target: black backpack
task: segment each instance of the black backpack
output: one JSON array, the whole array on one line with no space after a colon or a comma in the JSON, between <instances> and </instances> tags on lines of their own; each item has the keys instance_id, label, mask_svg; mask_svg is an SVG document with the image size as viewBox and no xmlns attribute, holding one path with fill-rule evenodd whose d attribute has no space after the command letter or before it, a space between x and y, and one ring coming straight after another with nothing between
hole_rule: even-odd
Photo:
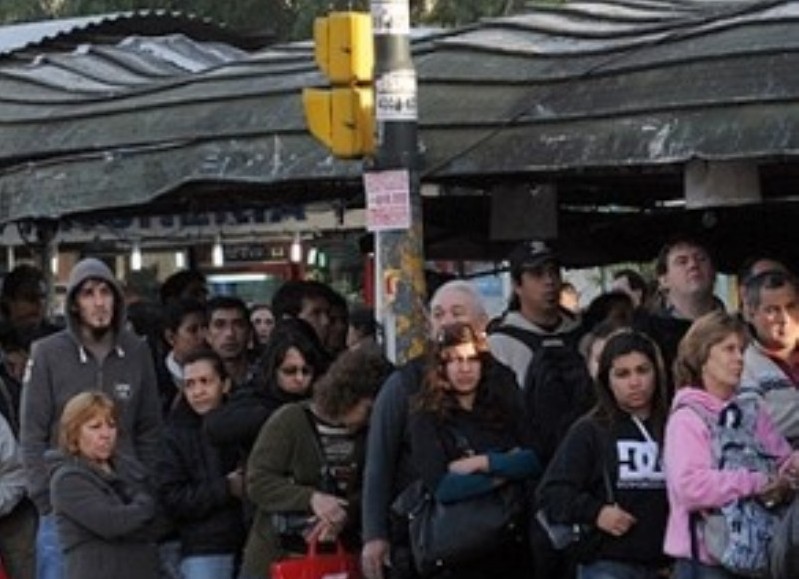
<instances>
[{"instance_id":1,"label":"black backpack","mask_svg":"<svg viewBox=\"0 0 799 579\"><path fill-rule=\"evenodd\" d=\"M525 375L522 391L526 411L530 424L532 437L540 458L544 464L548 463L569 427L575 420L591 408L595 400L592 380L588 373L585 361L578 351L577 346L581 333L577 330L560 334L540 334L512 326L499 326L493 333L506 335L525 343L533 354Z\"/></svg>"}]
</instances>

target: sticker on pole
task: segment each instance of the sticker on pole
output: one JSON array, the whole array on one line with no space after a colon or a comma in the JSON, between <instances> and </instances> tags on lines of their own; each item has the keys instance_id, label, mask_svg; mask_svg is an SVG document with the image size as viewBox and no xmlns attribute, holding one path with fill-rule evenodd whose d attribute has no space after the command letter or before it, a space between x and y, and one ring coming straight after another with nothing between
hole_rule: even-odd
<instances>
[{"instance_id":1,"label":"sticker on pole","mask_svg":"<svg viewBox=\"0 0 799 579\"><path fill-rule=\"evenodd\" d=\"M366 220L367 230L372 232L409 229L411 224L410 187L410 179L408 170L388 170L390 171L372 172L364 173L363 178L366 195Z\"/></svg>"},{"instance_id":2,"label":"sticker on pole","mask_svg":"<svg viewBox=\"0 0 799 579\"><path fill-rule=\"evenodd\" d=\"M410 35L410 14L408 2L405 0L372 0L371 4L371 8L373 31L374 35Z\"/></svg>"},{"instance_id":3,"label":"sticker on pole","mask_svg":"<svg viewBox=\"0 0 799 579\"><path fill-rule=\"evenodd\" d=\"M375 116L377 121L414 121L418 119L417 102L417 89L416 76L414 70L399 70L384 74L375 80Z\"/></svg>"}]
</instances>

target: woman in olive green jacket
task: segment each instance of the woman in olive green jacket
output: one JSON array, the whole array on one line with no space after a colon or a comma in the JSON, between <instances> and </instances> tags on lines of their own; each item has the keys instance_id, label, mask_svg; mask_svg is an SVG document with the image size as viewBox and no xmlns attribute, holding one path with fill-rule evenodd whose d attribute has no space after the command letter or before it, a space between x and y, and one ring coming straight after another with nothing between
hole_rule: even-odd
<instances>
[{"instance_id":1,"label":"woman in olive green jacket","mask_svg":"<svg viewBox=\"0 0 799 579\"><path fill-rule=\"evenodd\" d=\"M323 540L342 539L346 547L357 534L359 499L364 453L365 427L376 391L391 368L377 349L358 349L343 353L316 384L312 401L288 404L280 408L264 425L254 446L247 465L247 493L255 508L255 515L245 549L240 579L267 577L272 563L290 554L305 552L304 544L287 543L275 528L289 520L308 522L299 532L306 537L315 532Z\"/></svg>"}]
</instances>

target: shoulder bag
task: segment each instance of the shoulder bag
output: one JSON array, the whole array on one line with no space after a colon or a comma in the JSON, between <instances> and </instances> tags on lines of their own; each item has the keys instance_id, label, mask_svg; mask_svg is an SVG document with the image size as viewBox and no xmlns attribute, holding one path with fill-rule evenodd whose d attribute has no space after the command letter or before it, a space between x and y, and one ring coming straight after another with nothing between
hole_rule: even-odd
<instances>
[{"instance_id":1,"label":"shoulder bag","mask_svg":"<svg viewBox=\"0 0 799 579\"><path fill-rule=\"evenodd\" d=\"M525 514L525 497L523 485L516 482L507 482L486 493L453 503L441 503L426 488L421 480L417 480L400 495L392 507L396 514L407 517L411 551L417 571L424 577L440 569L464 564L487 555L517 537L525 528L521 523ZM465 437L452 429L459 448L466 444Z\"/></svg>"},{"instance_id":2,"label":"shoulder bag","mask_svg":"<svg viewBox=\"0 0 799 579\"><path fill-rule=\"evenodd\" d=\"M545 532L554 549L565 552L568 557L579 562L586 562L592 560L598 551L602 541L602 533L594 524L580 523L562 523L552 522L544 508L539 508L536 512L535 519ZM608 437L604 430L595 424L598 439L602 442L602 452L599 458L602 462L602 473L606 504L612 504L616 503L614 488L607 466L607 447L609 443Z\"/></svg>"}]
</instances>

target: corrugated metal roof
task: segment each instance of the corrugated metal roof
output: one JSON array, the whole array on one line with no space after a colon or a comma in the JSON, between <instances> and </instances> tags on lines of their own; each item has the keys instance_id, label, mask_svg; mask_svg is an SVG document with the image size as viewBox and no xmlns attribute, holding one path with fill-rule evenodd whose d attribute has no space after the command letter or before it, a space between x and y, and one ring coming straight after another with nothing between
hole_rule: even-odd
<instances>
[{"instance_id":1,"label":"corrugated metal roof","mask_svg":"<svg viewBox=\"0 0 799 579\"><path fill-rule=\"evenodd\" d=\"M247 42L228 29L224 25L196 15L164 10L141 10L94 15L72 18L19 23L0 26L0 57L6 56L22 51L47 47L55 43L75 44L92 35L113 34L121 38L138 31L152 35L162 35L181 31L199 40L218 40L237 45Z\"/></svg>"},{"instance_id":2,"label":"corrugated metal roof","mask_svg":"<svg viewBox=\"0 0 799 579\"><path fill-rule=\"evenodd\" d=\"M649 208L658 200L682 198L682 164L691 158L759 160L767 199L791 197L798 172L793 161L799 150L799 1L740 2L684 0L598 0L535 8L529 14L488 20L460 31L426 38L415 45L420 86L420 132L426 154L425 178L479 189L500 181L557 182L563 205L625 205ZM68 55L46 56L32 64L0 66L0 182L0 221L60 215L148 203L270 203L290 194L308 198L358 194L361 163L336 161L307 134L299 95L302 88L324 82L312 63L310 43L278 47L249 55L228 52L219 46L173 38L159 43L155 52L134 41L116 46L89 46ZM224 186L232 195L214 195Z\"/></svg>"}]
</instances>

